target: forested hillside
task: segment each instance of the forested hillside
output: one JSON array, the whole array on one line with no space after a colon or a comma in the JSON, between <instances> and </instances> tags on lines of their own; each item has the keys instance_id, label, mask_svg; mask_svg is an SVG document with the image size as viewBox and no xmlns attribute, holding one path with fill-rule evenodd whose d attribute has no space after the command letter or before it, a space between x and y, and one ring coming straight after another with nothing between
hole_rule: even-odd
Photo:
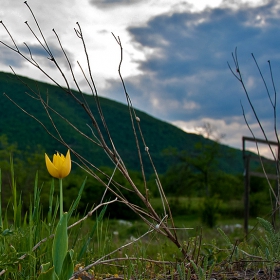
<instances>
[{"instance_id":1,"label":"forested hillside","mask_svg":"<svg viewBox=\"0 0 280 280\"><path fill-rule=\"evenodd\" d=\"M8 99L5 94L30 114L35 117L57 136L41 103L35 98L32 91L39 92L44 99L58 112L78 127L84 133L94 139L93 131L88 127L92 124L80 106L61 89L55 86L22 77L18 78L11 74L0 72L0 107L0 135L7 135L9 143L17 143L19 150L34 149L38 144L50 154L58 150L64 151L60 144L48 134L44 128L35 120L26 114ZM195 143L211 143L212 141L195 134L187 133L172 125L154 118L137 110L137 114L141 121L141 125L145 139L159 173L165 173L170 164L163 151L170 148L176 148L178 152L184 150L190 155L195 153ZM111 100L100 97L100 102L114 143L128 168L132 170L140 170L136 147L127 106ZM70 146L98 166L106 166L110 164L105 153L98 147L91 142L87 140L74 130L63 120L52 112L52 116L62 136ZM217 168L228 173L234 174L242 172L243 167L241 151L221 144ZM84 94L84 97L98 121L97 111L93 96ZM145 156L144 145L140 142L144 158L144 165L148 174L152 173L151 165Z\"/></svg>"}]
</instances>

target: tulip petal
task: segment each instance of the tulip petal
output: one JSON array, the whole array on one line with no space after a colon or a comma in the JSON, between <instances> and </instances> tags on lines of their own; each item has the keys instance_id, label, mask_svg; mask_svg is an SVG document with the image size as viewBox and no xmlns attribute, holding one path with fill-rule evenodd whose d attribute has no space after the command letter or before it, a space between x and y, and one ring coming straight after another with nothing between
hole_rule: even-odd
<instances>
[{"instance_id":1,"label":"tulip petal","mask_svg":"<svg viewBox=\"0 0 280 280\"><path fill-rule=\"evenodd\" d=\"M59 172L55 165L51 162L47 154L45 154L45 158L47 169L51 176L56 177L54 178L59 178Z\"/></svg>"},{"instance_id":2,"label":"tulip petal","mask_svg":"<svg viewBox=\"0 0 280 280\"><path fill-rule=\"evenodd\" d=\"M60 178L63 178L69 175L69 174L71 170L71 161L70 152L68 149L66 156L66 157L65 159L63 155L64 161L61 167L61 175L62 177Z\"/></svg>"},{"instance_id":3,"label":"tulip petal","mask_svg":"<svg viewBox=\"0 0 280 280\"><path fill-rule=\"evenodd\" d=\"M57 154L54 154L53 159L53 163L55 167L59 170L61 170L63 162L63 160L62 155L57 152Z\"/></svg>"},{"instance_id":4,"label":"tulip petal","mask_svg":"<svg viewBox=\"0 0 280 280\"><path fill-rule=\"evenodd\" d=\"M66 157L62 154L57 153L53 155L53 161L52 163L46 153L45 155L45 159L47 168L50 175L56 178L63 178L69 175L69 174L71 170L71 163L70 150L68 150L66 156Z\"/></svg>"}]
</instances>

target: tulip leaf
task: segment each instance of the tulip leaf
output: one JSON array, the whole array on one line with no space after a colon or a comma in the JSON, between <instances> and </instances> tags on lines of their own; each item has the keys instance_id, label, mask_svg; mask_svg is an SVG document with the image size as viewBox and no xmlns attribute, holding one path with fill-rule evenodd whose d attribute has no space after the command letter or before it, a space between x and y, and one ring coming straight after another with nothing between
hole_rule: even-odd
<instances>
[{"instance_id":1,"label":"tulip leaf","mask_svg":"<svg viewBox=\"0 0 280 280\"><path fill-rule=\"evenodd\" d=\"M43 272L39 275L38 280L59 280L58 276L56 275L54 267L51 267L50 269L45 272Z\"/></svg>"},{"instance_id":2,"label":"tulip leaf","mask_svg":"<svg viewBox=\"0 0 280 280\"><path fill-rule=\"evenodd\" d=\"M65 257L62 268L61 273L59 277L59 280L67 280L71 277L74 272L74 266L72 258L73 256L74 251L73 250L69 250L71 251L68 251Z\"/></svg>"},{"instance_id":3,"label":"tulip leaf","mask_svg":"<svg viewBox=\"0 0 280 280\"><path fill-rule=\"evenodd\" d=\"M54 238L52 252L54 268L57 275L60 275L62 267L68 249L68 245L67 224L67 218L68 214L64 213L59 222L57 226Z\"/></svg>"},{"instance_id":4,"label":"tulip leaf","mask_svg":"<svg viewBox=\"0 0 280 280\"><path fill-rule=\"evenodd\" d=\"M47 270L48 270L50 266L50 262L46 263L41 265L41 270L42 274L43 272L47 272Z\"/></svg>"},{"instance_id":5,"label":"tulip leaf","mask_svg":"<svg viewBox=\"0 0 280 280\"><path fill-rule=\"evenodd\" d=\"M71 206L68 212L68 220L70 219L73 213L73 212L77 207L79 203L82 196L82 194L87 178L88 177L86 177L81 186L77 197L75 201Z\"/></svg>"}]
</instances>

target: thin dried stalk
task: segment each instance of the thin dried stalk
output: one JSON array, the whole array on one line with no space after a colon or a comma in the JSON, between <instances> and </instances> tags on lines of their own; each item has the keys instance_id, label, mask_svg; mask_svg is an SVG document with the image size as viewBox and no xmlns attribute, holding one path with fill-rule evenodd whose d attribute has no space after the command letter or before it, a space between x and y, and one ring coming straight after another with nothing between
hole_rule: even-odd
<instances>
[{"instance_id":1,"label":"thin dried stalk","mask_svg":"<svg viewBox=\"0 0 280 280\"><path fill-rule=\"evenodd\" d=\"M36 61L29 47L26 45L30 57L25 56L20 50L11 34L6 26L1 22L13 43L12 46L0 41L3 45L15 52L43 73L56 85L67 94L66 98L73 98L76 102L86 113L90 121L94 139L87 136L78 128L53 108L49 104L48 99L44 100L39 92L34 91L29 87L37 101L41 103L51 124L55 131L55 134L49 131L47 127L31 113L23 109L20 105L15 103L17 107L34 119L55 139L67 147L79 160L84 170L96 179L117 198L120 203L124 203L134 212L151 228L161 233L173 242L181 251L184 257L188 258L187 253L181 243L178 239L172 214L158 175L144 138L140 125L140 120L137 116L134 109L121 74L121 68L123 57L123 50L120 39L114 36L120 48L119 76L122 83L127 102L138 155L144 183L145 194L142 194L131 178L128 171L115 146L105 119L100 103L97 89L93 78L89 56L82 30L78 22L77 23L78 28L74 29L77 37L81 40L87 63L87 72L81 66L80 68L94 98L98 112L98 116L101 120L102 129L101 128L87 103L76 79L69 58L57 33L53 30L68 65L68 69L77 88L80 98L71 89L65 74L53 54L42 31L33 11L25 0L26 4L31 13L39 31L39 37L26 21L26 23L30 31L45 51L50 60L57 68L64 80L66 88L62 86L43 69ZM50 112L54 113L84 137L90 141L95 145L101 147L123 176L130 185L133 191L141 200L145 206L145 208L140 207L127 200L121 191L122 186L119 186L113 179L110 179L110 185L103 181L97 173L100 171L94 164L83 157L68 144L60 133ZM159 215L150 203L141 153L141 150L134 122L137 121L137 128L140 133L141 140L147 153L153 168L156 175L156 181L162 200L163 207L167 209L168 217L166 214L163 220L160 213ZM105 129L105 135L101 130ZM170 220L171 226L167 225Z\"/></svg>"},{"instance_id":2,"label":"thin dried stalk","mask_svg":"<svg viewBox=\"0 0 280 280\"><path fill-rule=\"evenodd\" d=\"M252 53L252 56L264 85L266 92L272 107L273 113L273 120L274 132L278 145L278 152L276 155L272 149L272 145L269 142L265 129L260 120L257 113L245 84L241 71L238 59L237 48L236 48L234 53L232 53L232 56L235 68L234 72L232 68L228 62L228 65L230 70L234 76L240 83L245 93L248 102L260 129L266 141L275 162L275 166L277 177L277 184L278 188L277 191L277 195L274 190L274 189L269 180L263 162L262 158L259 151L259 146L256 140L256 145L257 151L260 161L263 172L266 178L270 189L275 199L277 209L280 204L280 166L279 168L280 161L279 154L280 145L279 138L277 130L277 113L276 109L277 101L276 97L277 95L276 89L273 76L273 73L270 61L268 61L270 73L271 81L273 88L274 94L274 98L273 100L270 93L265 79L254 55ZM256 139L255 135L249 124L245 115L244 109L242 103L241 105L244 119L247 126L254 139Z\"/></svg>"}]
</instances>

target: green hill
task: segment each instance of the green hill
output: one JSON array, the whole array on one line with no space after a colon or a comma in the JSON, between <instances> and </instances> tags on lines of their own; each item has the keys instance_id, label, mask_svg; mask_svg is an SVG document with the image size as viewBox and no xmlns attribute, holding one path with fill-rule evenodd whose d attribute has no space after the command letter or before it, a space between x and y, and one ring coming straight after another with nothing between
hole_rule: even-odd
<instances>
[{"instance_id":1,"label":"green hill","mask_svg":"<svg viewBox=\"0 0 280 280\"><path fill-rule=\"evenodd\" d=\"M51 132L55 133L50 121L43 107L40 102L30 95L34 96L32 90L39 92L44 99L48 98L50 104L54 109L76 125L79 129L89 137L94 138L93 132L87 125L91 125L90 120L77 103L71 98L61 89L55 86L25 78L20 76L21 82L12 74L0 72L0 92L6 94L25 110L43 123ZM10 143L17 143L19 150L25 150L27 147L34 148L39 144L50 154L57 150L65 151L58 142L46 133L45 129L35 120L23 112L2 93L0 96L0 135L6 134ZM181 150L186 150L191 153L194 149L194 145L199 142L212 141L195 134L187 133L172 125L154 118L142 112L137 111L137 115L141 120L141 128L157 169L159 173L164 173L170 164L161 151L172 147ZM136 170L140 170L136 147L127 106L111 100L100 97L100 101L114 144L126 165L128 169ZM69 145L97 166L110 165L107 155L96 145L82 137L63 120L57 116L54 112L50 112L62 136ZM220 150L222 155L219 159L218 168L228 173L236 174L242 172L243 168L242 155L240 150L234 149L224 145L220 145ZM83 95L99 123L100 122L93 96L89 95ZM144 150L144 146L140 140L144 161L144 165L148 174L152 174L152 169Z\"/></svg>"}]
</instances>

